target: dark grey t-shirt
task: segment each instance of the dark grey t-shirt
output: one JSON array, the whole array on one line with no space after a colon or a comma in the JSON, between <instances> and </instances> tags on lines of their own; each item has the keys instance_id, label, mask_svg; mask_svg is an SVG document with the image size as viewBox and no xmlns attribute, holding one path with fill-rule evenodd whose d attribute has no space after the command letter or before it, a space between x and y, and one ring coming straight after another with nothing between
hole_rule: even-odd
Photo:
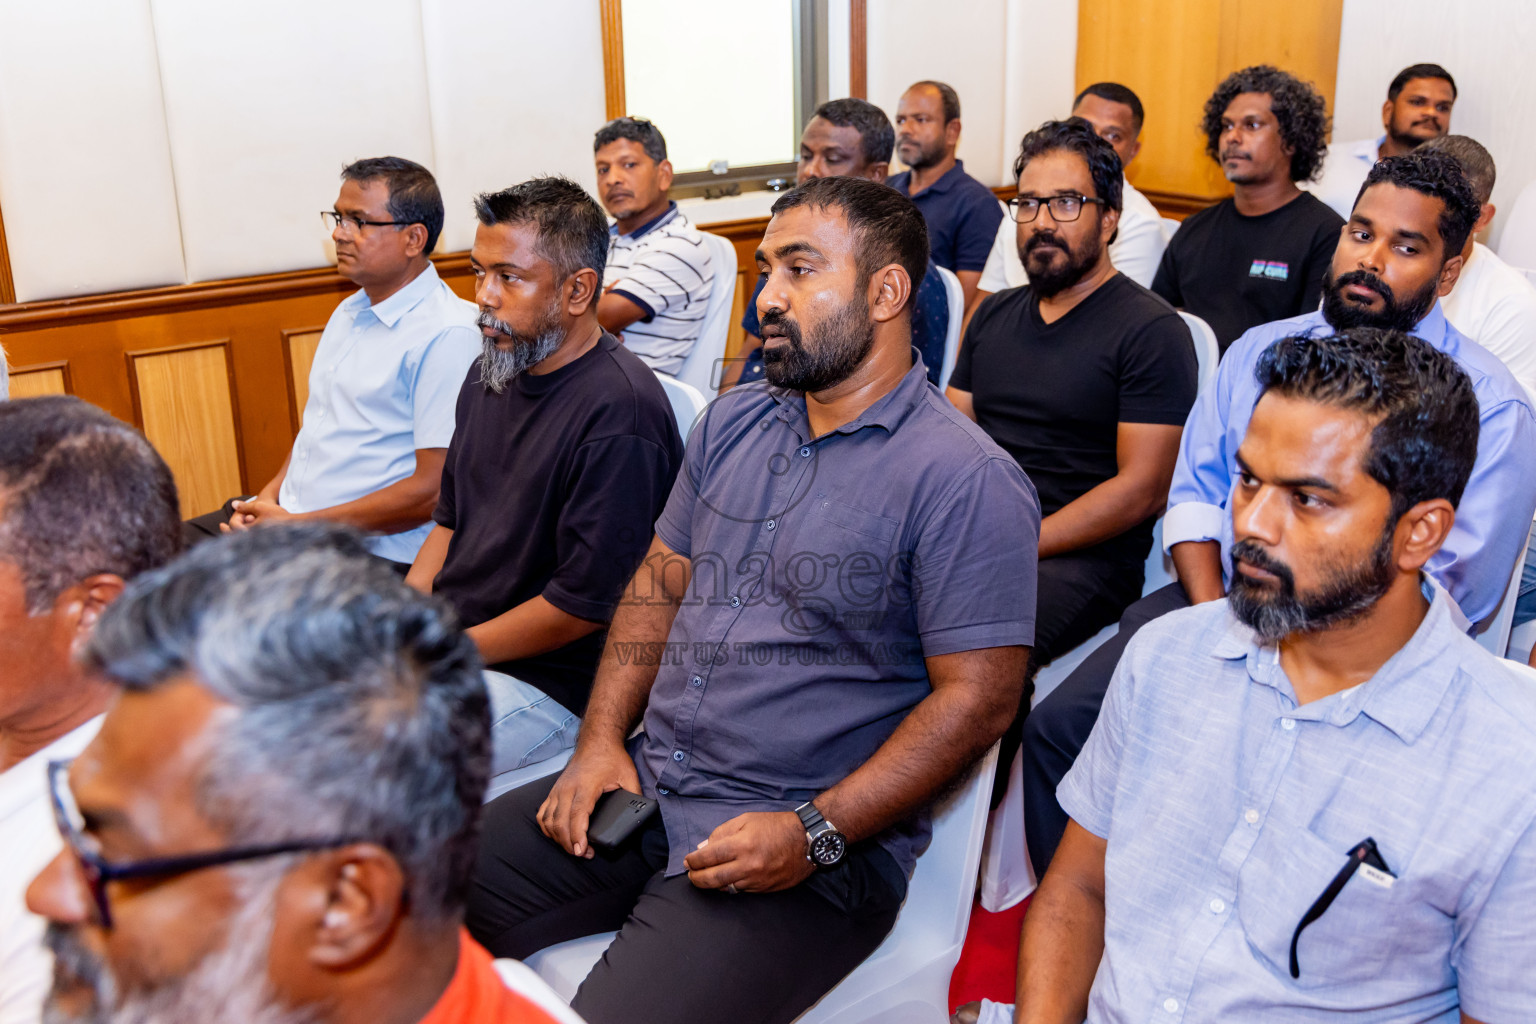
<instances>
[{"instance_id":1,"label":"dark grey t-shirt","mask_svg":"<svg viewBox=\"0 0 1536 1024\"><path fill-rule=\"evenodd\" d=\"M685 461L655 532L667 546L692 560L692 584L668 637L671 644L651 690L636 760L645 794L659 797L670 848L668 875L683 872L683 858L717 827L742 812L790 810L841 781L871 756L930 690L924 657L1033 642L1040 507L1033 488L1015 462L929 384L919 361L896 387L851 424L817 439L810 436L803 395L758 384L738 387L713 403L689 439ZM877 838L907 875L929 839L929 819L924 814Z\"/></svg>"}]
</instances>

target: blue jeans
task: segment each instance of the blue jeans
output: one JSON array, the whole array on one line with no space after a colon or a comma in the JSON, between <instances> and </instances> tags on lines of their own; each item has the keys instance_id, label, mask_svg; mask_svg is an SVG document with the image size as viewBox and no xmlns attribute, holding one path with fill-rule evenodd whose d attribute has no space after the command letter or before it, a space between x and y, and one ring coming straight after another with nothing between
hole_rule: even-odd
<instances>
[{"instance_id":1,"label":"blue jeans","mask_svg":"<svg viewBox=\"0 0 1536 1024\"><path fill-rule=\"evenodd\" d=\"M1536 543L1527 547L1512 625L1517 626L1536 618L1536 560ZM1536 524L1532 526L1532 541L1536 542Z\"/></svg>"},{"instance_id":2,"label":"blue jeans","mask_svg":"<svg viewBox=\"0 0 1536 1024\"><path fill-rule=\"evenodd\" d=\"M487 670L483 674L490 700L492 719L492 777L545 760L573 747L581 719L536 687L502 673Z\"/></svg>"}]
</instances>

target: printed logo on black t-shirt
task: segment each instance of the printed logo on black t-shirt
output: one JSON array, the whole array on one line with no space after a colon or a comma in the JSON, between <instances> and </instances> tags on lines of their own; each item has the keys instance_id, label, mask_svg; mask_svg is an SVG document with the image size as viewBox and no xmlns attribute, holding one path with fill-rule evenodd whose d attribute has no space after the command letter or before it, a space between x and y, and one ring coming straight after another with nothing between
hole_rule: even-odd
<instances>
[{"instance_id":1,"label":"printed logo on black t-shirt","mask_svg":"<svg viewBox=\"0 0 1536 1024\"><path fill-rule=\"evenodd\" d=\"M1254 260L1249 271L1250 277L1258 277L1279 280L1288 280L1289 270L1287 262L1264 260Z\"/></svg>"}]
</instances>

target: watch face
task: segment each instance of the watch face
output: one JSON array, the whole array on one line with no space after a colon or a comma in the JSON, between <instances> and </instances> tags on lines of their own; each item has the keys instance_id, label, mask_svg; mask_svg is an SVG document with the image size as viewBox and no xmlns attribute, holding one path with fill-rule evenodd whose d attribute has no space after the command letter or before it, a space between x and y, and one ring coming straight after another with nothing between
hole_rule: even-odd
<instances>
[{"instance_id":1,"label":"watch face","mask_svg":"<svg viewBox=\"0 0 1536 1024\"><path fill-rule=\"evenodd\" d=\"M830 832L819 836L812 842L811 847L812 858L821 866L831 866L837 864L843 856L846 848L846 841L840 833Z\"/></svg>"}]
</instances>

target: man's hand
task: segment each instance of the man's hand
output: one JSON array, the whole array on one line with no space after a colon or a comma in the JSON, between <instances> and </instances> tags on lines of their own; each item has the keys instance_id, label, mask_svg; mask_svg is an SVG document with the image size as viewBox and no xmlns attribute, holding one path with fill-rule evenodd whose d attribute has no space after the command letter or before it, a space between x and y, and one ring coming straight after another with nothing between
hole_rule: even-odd
<instances>
[{"instance_id":1,"label":"man's hand","mask_svg":"<svg viewBox=\"0 0 1536 1024\"><path fill-rule=\"evenodd\" d=\"M815 869L807 854L806 830L798 815L791 812L753 812L740 815L722 824L685 859L690 881L698 888L721 889L738 892L771 892L791 888L808 878Z\"/></svg>"},{"instance_id":2,"label":"man's hand","mask_svg":"<svg viewBox=\"0 0 1536 1024\"><path fill-rule=\"evenodd\" d=\"M598 747L578 748L538 811L537 817L541 830L570 854L590 859L595 853L587 843L587 830L592 812L599 798L605 793L619 789L639 794L640 784L634 763L621 743Z\"/></svg>"},{"instance_id":3,"label":"man's hand","mask_svg":"<svg viewBox=\"0 0 1536 1024\"><path fill-rule=\"evenodd\" d=\"M221 532L235 532L242 531L260 523L270 523L293 517L292 514L273 501L259 498L248 501L233 501L230 506L234 511L228 523L221 525Z\"/></svg>"}]
</instances>

